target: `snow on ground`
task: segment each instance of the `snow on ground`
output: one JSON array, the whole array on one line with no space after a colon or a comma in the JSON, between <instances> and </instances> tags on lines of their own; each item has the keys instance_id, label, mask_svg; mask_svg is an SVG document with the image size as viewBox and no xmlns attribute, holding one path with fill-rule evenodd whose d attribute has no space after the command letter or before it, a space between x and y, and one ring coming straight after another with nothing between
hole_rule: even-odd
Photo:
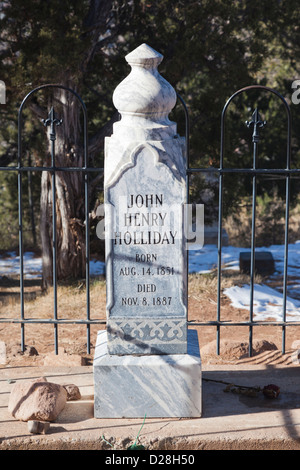
<instances>
[{"instance_id":1,"label":"snow on ground","mask_svg":"<svg viewBox=\"0 0 300 470\"><path fill-rule=\"evenodd\" d=\"M253 306L254 320L258 321L262 321L268 318L280 322L283 318L283 297L282 293L284 265L284 245L273 245L268 247L262 247L256 248L256 251L268 251L272 253L275 263L275 273L269 277L270 281L277 279L281 279L281 292L272 288L266 284L260 285L254 284L254 299ZM286 321L300 321L300 240L295 243L289 245L288 256L288 268L287 272L289 281L286 308ZM206 245L201 250L189 252L189 272L208 273L217 266L218 260L218 251L216 245ZM250 310L250 285L245 285L241 287L235 286L224 290L224 294L228 296L233 307ZM229 246L224 246L222 249L222 269L228 269L239 270L239 256L240 252L250 251L249 249Z\"/></svg>"},{"instance_id":2,"label":"snow on ground","mask_svg":"<svg viewBox=\"0 0 300 470\"><path fill-rule=\"evenodd\" d=\"M34 253L30 252L25 252L23 258L23 270L25 279L38 279L42 277L42 261L41 257L35 257ZM0 276L18 275L20 272L20 257L14 252L7 252L6 254L0 256ZM98 261L94 260L90 260L90 275L93 276L101 275L105 274L105 263Z\"/></svg>"},{"instance_id":3,"label":"snow on ground","mask_svg":"<svg viewBox=\"0 0 300 470\"><path fill-rule=\"evenodd\" d=\"M41 278L42 266L42 262L41 258L34 256L34 253L30 252L24 253L23 262L23 270L25 279L30 279ZM16 253L12 251L0 256L0 276L19 275L20 271L20 257L16 255Z\"/></svg>"},{"instance_id":4,"label":"snow on ground","mask_svg":"<svg viewBox=\"0 0 300 470\"><path fill-rule=\"evenodd\" d=\"M278 291L265 285L260 285L254 284L254 297L253 306L254 320L258 321L262 321L268 318L277 321L281 321L283 318L283 295ZM225 289L224 290L224 294L230 298L232 307L250 310L250 285L245 285L242 287L235 286ZM300 321L300 301L287 296L286 309L286 321Z\"/></svg>"},{"instance_id":5,"label":"snow on ground","mask_svg":"<svg viewBox=\"0 0 300 470\"><path fill-rule=\"evenodd\" d=\"M288 288L287 309L287 320L300 321L300 241L289 245L288 258L288 277L293 283L289 282ZM283 297L280 290L276 290L267 285L254 285L254 320L261 320L271 318L277 320L282 320L282 311ZM208 273L217 266L218 258L218 250L216 245L205 245L202 249L189 252L189 273ZM245 285L242 287L235 286L224 290L224 292L229 298L233 306L237 308L241 308L249 310L250 300L250 285ZM275 263L275 268L276 272L270 277L270 280L283 279L284 261L284 245L273 245L268 247L262 247L256 248L256 251L268 251L272 253ZM0 257L0 276L18 275L20 271L20 259L15 252L8 252ZM24 255L24 279L41 278L42 266L42 261L40 257L35 257L33 253L27 251ZM222 247L222 269L228 269L239 270L239 254L243 251L249 251L249 249L229 246ZM105 275L105 263L92 259L90 262L90 276Z\"/></svg>"},{"instance_id":6,"label":"snow on ground","mask_svg":"<svg viewBox=\"0 0 300 470\"><path fill-rule=\"evenodd\" d=\"M189 252L189 273L206 273L210 272L213 268L217 267L218 259L218 251L216 245L205 245L201 250ZM225 265L225 269L230 269L239 270L239 254L242 252L250 252L249 248L242 248L230 246L224 246L222 249L222 264ZM300 281L300 265L299 261L300 251L300 240L293 244L289 244L288 257L288 276L298 276ZM262 251L267 251L271 252L275 261L275 266L276 272L282 274L284 269L284 245L272 245L268 247L258 247L254 250L257 252Z\"/></svg>"}]
</instances>

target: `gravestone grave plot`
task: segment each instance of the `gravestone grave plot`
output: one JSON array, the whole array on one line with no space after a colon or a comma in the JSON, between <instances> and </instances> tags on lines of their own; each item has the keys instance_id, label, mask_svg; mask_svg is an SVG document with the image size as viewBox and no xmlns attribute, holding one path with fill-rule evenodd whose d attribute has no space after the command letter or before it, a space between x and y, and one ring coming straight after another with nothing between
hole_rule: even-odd
<instances>
[{"instance_id":1,"label":"gravestone grave plot","mask_svg":"<svg viewBox=\"0 0 300 470\"><path fill-rule=\"evenodd\" d=\"M258 251L260 252L255 252L254 256L255 262L255 272L264 276L270 275L274 273L275 269L275 265L273 256L271 252L265 251ZM243 274L250 274L251 266L251 252L241 252L239 256L239 260L240 272Z\"/></svg>"},{"instance_id":2,"label":"gravestone grave plot","mask_svg":"<svg viewBox=\"0 0 300 470\"><path fill-rule=\"evenodd\" d=\"M105 141L105 177L104 181L107 300L107 329L98 333L94 359L95 417L184 417L201 416L201 364L197 332L187 330L187 249L184 233L184 208L186 197L185 139L178 135L176 123L170 121L168 115L175 105L177 98L176 92L156 69L164 57L147 45L143 44L125 57L131 68L131 72L116 89L113 96L113 101L121 116L121 120L114 124L113 134Z\"/></svg>"}]
</instances>

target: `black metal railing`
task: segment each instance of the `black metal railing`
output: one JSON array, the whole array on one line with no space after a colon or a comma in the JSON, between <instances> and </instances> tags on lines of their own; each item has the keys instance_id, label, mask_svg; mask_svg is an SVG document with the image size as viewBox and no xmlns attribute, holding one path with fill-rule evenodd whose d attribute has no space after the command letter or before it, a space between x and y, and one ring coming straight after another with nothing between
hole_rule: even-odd
<instances>
[{"instance_id":1,"label":"black metal railing","mask_svg":"<svg viewBox=\"0 0 300 470\"><path fill-rule=\"evenodd\" d=\"M264 86L254 85L243 88L234 93L227 101L222 111L221 124L221 134L220 161L219 168L212 167L206 168L189 168L189 160L187 160L187 174L200 173L218 173L219 179L218 230L218 263L217 274L218 278L217 299L217 320L209 322L193 322L193 325L204 326L211 325L215 325L217 330L216 353L220 355L220 328L223 326L247 326L249 329L249 355L252 356L253 352L253 326L268 326L273 325L282 327L282 353L285 354L286 344L286 326L300 325L300 321L286 321L287 281L288 255L288 238L290 199L290 183L291 175L300 175L300 169L291 169L291 112L288 104L282 95L275 90ZM280 175L284 177L286 181L285 230L284 253L283 299L282 321L254 321L253 314L254 283L255 265L255 237L256 215L256 182L257 175ZM250 270L250 299L249 320L241 322L221 321L221 311L222 241L223 203L223 174L247 174L252 176L252 208L251 247ZM265 122L261 120L257 108L253 113L251 121L247 122L248 127L253 127L252 144L253 142L253 163L252 168L224 168L225 119L228 108L233 99L239 95L250 90L259 90L268 92L274 94L281 100L285 108L287 117L287 125L286 138L287 142L286 157L286 168L281 169L261 168L257 168L257 145L259 141L259 129L265 125Z\"/></svg>"},{"instance_id":2,"label":"black metal railing","mask_svg":"<svg viewBox=\"0 0 300 470\"><path fill-rule=\"evenodd\" d=\"M51 84L47 84L38 87L29 92L23 100L19 108L18 117L18 166L0 167L0 171L16 171L18 174L18 200L19 222L19 244L20 266L20 306L21 310L19 319L0 319L1 322L12 323L21 323L21 348L23 352L25 348L25 323L46 323L53 324L54 328L54 343L55 353L58 354L58 325L63 323L86 324L87 332L87 353L90 354L90 324L104 323L102 319L91 320L90 315L90 247L89 224L89 173L94 172L98 173L103 172L103 168L88 167L88 136L87 113L85 104L77 92L63 85ZM52 319L26 319L24 313L24 267L23 238L23 219L22 176L24 172L34 172L40 172L47 171L51 173L52 181L52 219L53 223L52 234L53 278L54 311ZM85 214L85 245L86 251L85 255L86 261L86 319L82 319L78 320L74 319L67 320L58 318L57 299L57 246L56 213L56 172L81 172L84 174ZM51 166L35 166L33 167L23 166L22 153L23 110L28 100L34 93L47 88L59 88L71 93L80 103L83 115L83 142L84 164L82 167L57 167L55 160L55 146L56 134L55 127L61 124L60 120L56 118L54 109L52 107L49 113L48 118L43 120L45 126L50 126L51 156Z\"/></svg>"},{"instance_id":3,"label":"black metal railing","mask_svg":"<svg viewBox=\"0 0 300 470\"><path fill-rule=\"evenodd\" d=\"M221 121L221 142L219 167L197 168L190 168L189 136L190 132L189 114L184 100L178 95L179 100L183 107L185 115L186 161L187 203L189 200L190 187L189 178L192 173L217 173L219 178L218 227L218 283L216 320L207 322L188 322L188 325L199 326L215 326L217 333L217 354L220 354L220 335L222 326L247 326L249 330L249 354L252 355L253 327L265 325L282 326L282 353L285 353L286 331L286 326L300 325L297 321L286 321L287 278L288 258L288 233L290 198L290 179L292 175L299 175L300 169L291 169L291 116L290 109L285 99L275 90L261 86L251 86L242 89L233 94L226 103L223 109ZM90 354L90 324L104 324L104 319L90 319L90 244L89 221L89 173L94 172L103 172L103 168L89 167L88 162L88 145L87 112L85 104L79 95L73 90L61 85L47 84L36 88L27 94L20 106L18 117L18 162L17 166L0 167L0 171L15 171L18 175L19 240L20 268L20 318L15 319L5 318L0 319L0 323L21 323L21 349L25 350L25 323L46 323L54 325L54 344L55 352L58 353L58 325L66 323L87 325L87 353ZM53 276L54 310L53 319L25 319L24 308L23 222L22 215L23 208L22 195L22 177L24 172L32 172L47 171L52 174L52 183L53 257ZM282 175L286 181L285 243L284 254L283 306L282 321L254 321L253 314L253 304L255 261L256 186L257 175ZM222 232L223 210L223 175L230 174L247 174L252 176L252 225L251 248L250 289L251 294L249 320L240 322L221 321ZM56 182L55 177L57 172L80 172L84 173L85 197L86 292L86 319L59 319L57 312L57 282L56 261L57 255L56 222ZM257 143L259 139L259 129L265 125L256 109L248 126L253 128L253 163L252 168L224 168L224 152L225 118L227 109L234 98L244 92L248 92L253 89L260 89L276 95L283 102L287 115L287 137L286 168L262 169L256 167L257 155ZM53 109L51 109L48 118L44 120L44 124L50 127L51 153L51 166L23 166L22 149L23 108L31 96L36 92L46 88L55 88L55 87L63 89L71 93L79 100L82 109L84 122L83 131L84 165L80 167L57 167L55 163L55 140L56 136L55 127L61 123L56 117Z\"/></svg>"}]
</instances>

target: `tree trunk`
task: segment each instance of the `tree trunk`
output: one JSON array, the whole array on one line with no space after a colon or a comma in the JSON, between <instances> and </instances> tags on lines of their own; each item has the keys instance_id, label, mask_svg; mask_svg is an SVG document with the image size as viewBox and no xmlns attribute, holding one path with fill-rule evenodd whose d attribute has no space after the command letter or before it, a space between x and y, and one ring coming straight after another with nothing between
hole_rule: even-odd
<instances>
[{"instance_id":1,"label":"tree trunk","mask_svg":"<svg viewBox=\"0 0 300 470\"><path fill-rule=\"evenodd\" d=\"M55 175L56 223L56 252L57 280L85 277L85 249L84 176L82 172L57 171ZM58 118L63 120L61 125L53 126L56 134L54 143L55 149L55 167L83 167L83 147L80 143L80 104L74 95L62 89L55 89L52 105ZM43 288L45 289L53 284L53 252L52 248L53 226L53 199L52 195L53 183L51 172L43 171L41 182L41 202L40 206L41 212L41 224L40 228L41 234L43 269ZM49 139L49 154L45 165L51 166L51 153L50 126L46 129Z\"/></svg>"}]
</instances>

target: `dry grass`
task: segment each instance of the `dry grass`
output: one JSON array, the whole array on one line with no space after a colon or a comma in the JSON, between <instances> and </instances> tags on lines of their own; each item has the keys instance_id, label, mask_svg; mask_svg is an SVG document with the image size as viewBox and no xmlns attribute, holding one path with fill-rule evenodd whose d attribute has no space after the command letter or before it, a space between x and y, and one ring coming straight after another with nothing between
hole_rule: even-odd
<instances>
[{"instance_id":1,"label":"dry grass","mask_svg":"<svg viewBox=\"0 0 300 470\"><path fill-rule=\"evenodd\" d=\"M67 285L59 285L57 291L57 297L58 319L86 319L86 291L84 283L79 282ZM54 293L51 287L46 293L42 293L40 286L25 288L25 298L24 313L26 319L51 319L54 315ZM189 296L202 301L216 302L217 298L217 271L207 274L189 274ZM106 315L105 311L106 305L106 284L104 280L91 281L90 292L90 317L92 320L105 319ZM6 295L0 303L0 314L1 318L20 318L20 304L19 295ZM241 274L235 271L223 271L221 281L221 290L233 286L240 286L249 283L249 276ZM16 289L0 287L0 293L5 291L7 293L16 294ZM262 279L256 276L256 282L260 283Z\"/></svg>"},{"instance_id":2,"label":"dry grass","mask_svg":"<svg viewBox=\"0 0 300 470\"><path fill-rule=\"evenodd\" d=\"M57 291L57 298L58 318L63 319L81 319L86 318L86 290L83 283L76 283L69 285L59 285ZM54 312L54 292L52 287L45 293L42 292L39 286L34 287L25 288L25 300L24 311L26 319L49 319L53 318ZM91 319L105 319L106 287L105 281L92 281L90 289L90 315ZM3 318L20 318L20 300L19 295L15 295L16 291L14 287L14 295L6 295L0 305L0 316ZM1 288L2 295L4 291L9 294L11 288Z\"/></svg>"},{"instance_id":3,"label":"dry grass","mask_svg":"<svg viewBox=\"0 0 300 470\"><path fill-rule=\"evenodd\" d=\"M25 325L25 347L34 347L38 352L37 356L28 355L27 348L23 356L21 349L21 324L8 322L0 322L0 340L5 342L10 365L18 364L20 360L23 365L38 365L43 364L43 358L45 354L53 353L55 340L55 328L53 324L46 323L30 322ZM87 324L76 324L63 322L58 327L58 346L69 354L75 354L83 356L89 363L92 359L97 333L104 326L97 322L90 326L91 353L87 355ZM57 291L58 320L85 320L87 316L86 307L86 292L85 285L79 282L68 285L59 285ZM26 320L54 320L54 294L53 289L49 289L45 294L38 285L25 287L24 315ZM19 291L16 287L0 286L0 318L5 319L19 320L21 316ZM106 290L106 281L98 281L91 281L90 292L90 320L105 320Z\"/></svg>"},{"instance_id":4,"label":"dry grass","mask_svg":"<svg viewBox=\"0 0 300 470\"><path fill-rule=\"evenodd\" d=\"M216 269L214 271L208 274L193 274L189 275L189 295L196 295L202 299L200 300L212 299L216 300L217 296L218 279ZM226 270L222 272L221 281L221 291L232 286L242 286L250 283L250 276L246 274L241 274L237 271ZM259 284L263 282L263 278L257 274L254 281Z\"/></svg>"},{"instance_id":5,"label":"dry grass","mask_svg":"<svg viewBox=\"0 0 300 470\"><path fill-rule=\"evenodd\" d=\"M8 366L21 365L43 365L44 357L54 351L54 324L26 323L25 334L25 346L37 348L38 355L32 356L20 351L20 337L21 327L19 323L0 323L0 340L5 342L9 359ZM217 304L217 275L216 271L209 274L189 274L189 321L194 322L198 333L200 348L216 339L216 326L205 325L197 326L197 322L210 322L216 320ZM83 324L75 324L62 322L58 328L58 340L59 348L63 348L70 356L76 354L85 358L87 364L92 364L97 332L106 326L98 323L92 324L90 328L91 352L87 355L87 326ZM70 285L58 285L58 319L63 320L84 320L86 316L86 293L84 283L74 283ZM53 319L53 289L43 294L39 287L27 287L26 293L35 292L36 298L25 301L25 319ZM90 290L91 320L105 320L106 292L106 281L92 281ZM247 321L250 313L246 310L235 309L230 304L230 300L221 292L221 319L230 322ZM7 301L0 304L0 318L20 319L20 301L15 297L6 297ZM255 339L273 341L280 349L281 339L281 329L264 326L255 328ZM248 328L243 326L235 327L223 326L222 331L222 339L233 340L239 342L247 342L249 334ZM241 274L235 271L222 271L222 288L249 283L249 276ZM299 338L299 329L293 328L288 330L287 347L291 346L294 340ZM0 292L4 290L2 285ZM261 282L257 277L256 281Z\"/></svg>"}]
</instances>

